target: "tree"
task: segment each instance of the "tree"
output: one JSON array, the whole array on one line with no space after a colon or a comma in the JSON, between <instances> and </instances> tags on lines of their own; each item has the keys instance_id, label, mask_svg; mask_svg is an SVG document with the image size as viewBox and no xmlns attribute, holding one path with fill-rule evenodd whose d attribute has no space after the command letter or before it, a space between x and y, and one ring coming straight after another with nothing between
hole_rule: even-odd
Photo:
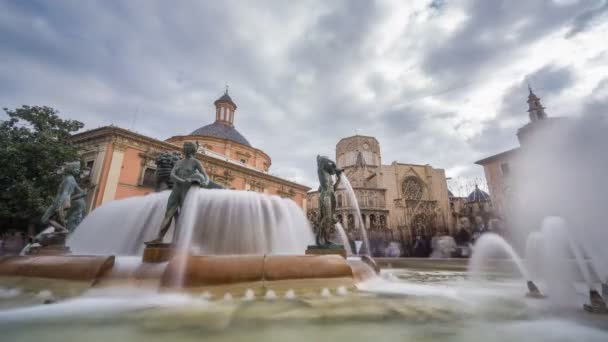
<instances>
[{"instance_id":1,"label":"tree","mask_svg":"<svg viewBox=\"0 0 608 342\"><path fill-rule=\"evenodd\" d=\"M71 133L83 128L83 123L75 120L63 120L58 115L58 111L52 108L44 106L23 106L14 110L4 109L9 119L0 121L0 219L5 220L15 221L23 225L38 221L45 209L52 201L62 177L58 172L65 162L78 160L77 150L70 142Z\"/></svg>"}]
</instances>

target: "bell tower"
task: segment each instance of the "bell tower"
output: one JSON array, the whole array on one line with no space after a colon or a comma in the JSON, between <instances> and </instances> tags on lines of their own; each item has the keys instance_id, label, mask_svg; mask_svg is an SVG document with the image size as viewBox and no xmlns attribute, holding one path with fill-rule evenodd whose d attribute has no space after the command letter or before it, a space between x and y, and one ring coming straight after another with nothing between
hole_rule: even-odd
<instances>
[{"instance_id":1,"label":"bell tower","mask_svg":"<svg viewBox=\"0 0 608 342\"><path fill-rule=\"evenodd\" d=\"M216 122L219 123L234 127L234 114L237 108L236 104L234 102L231 98L228 93L228 85L226 88L225 93L218 99L214 103L216 110Z\"/></svg>"},{"instance_id":2,"label":"bell tower","mask_svg":"<svg viewBox=\"0 0 608 342\"><path fill-rule=\"evenodd\" d=\"M545 109L540 102L540 98L535 95L532 90L530 86L528 86L529 94L527 102L529 106L528 113L529 113L530 121L533 122L540 120L546 119L547 116L544 110Z\"/></svg>"}]
</instances>

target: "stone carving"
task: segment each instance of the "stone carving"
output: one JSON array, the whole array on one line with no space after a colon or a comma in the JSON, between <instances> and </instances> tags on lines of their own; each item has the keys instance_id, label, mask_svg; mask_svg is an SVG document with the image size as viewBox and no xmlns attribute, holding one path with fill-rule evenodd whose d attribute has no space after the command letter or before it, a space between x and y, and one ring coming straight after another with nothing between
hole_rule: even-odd
<instances>
[{"instance_id":1,"label":"stone carving","mask_svg":"<svg viewBox=\"0 0 608 342\"><path fill-rule=\"evenodd\" d=\"M155 191L157 192L173 188L173 184L171 178L171 172L174 166L179 159L179 154L175 152L171 153L167 152L163 152L157 156L155 160L156 166L156 178Z\"/></svg>"},{"instance_id":2,"label":"stone carving","mask_svg":"<svg viewBox=\"0 0 608 342\"><path fill-rule=\"evenodd\" d=\"M328 158L323 156L317 156L317 163L318 175L320 184L319 189L319 215L316 236L316 245L319 247L331 246L332 244L329 239L331 231L337 222L335 218L336 200L335 192L340 182L340 176L343 170L338 168L334 162ZM336 176L336 181L332 180L334 175Z\"/></svg>"},{"instance_id":3,"label":"stone carving","mask_svg":"<svg viewBox=\"0 0 608 342\"><path fill-rule=\"evenodd\" d=\"M79 185L77 181L80 177L80 162L70 162L65 164L63 170L63 178L52 204L48 208L41 219L41 223L50 225L55 228L55 232L66 234L73 231L84 218L86 206L85 200L86 192Z\"/></svg>"},{"instance_id":4,"label":"stone carving","mask_svg":"<svg viewBox=\"0 0 608 342\"><path fill-rule=\"evenodd\" d=\"M161 224L159 232L156 238L145 243L148 245L160 244L169 228L174 218L177 223L178 216L187 194L191 187L195 185L199 187L205 187L209 186L209 177L205 171L200 161L195 158L195 154L198 148L197 144L190 142L185 142L183 146L184 159L177 161L171 171L170 175L173 185L168 201L164 219Z\"/></svg>"}]
</instances>

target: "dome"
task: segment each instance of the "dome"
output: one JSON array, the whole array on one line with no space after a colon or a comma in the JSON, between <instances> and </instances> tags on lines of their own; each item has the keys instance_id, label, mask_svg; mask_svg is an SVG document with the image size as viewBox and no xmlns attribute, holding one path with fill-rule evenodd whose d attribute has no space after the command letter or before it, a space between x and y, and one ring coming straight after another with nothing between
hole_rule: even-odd
<instances>
[{"instance_id":1,"label":"dome","mask_svg":"<svg viewBox=\"0 0 608 342\"><path fill-rule=\"evenodd\" d=\"M470 193L467 198L467 202L483 202L490 201L490 195L487 193L479 189L477 185L476 184L475 189L475 190Z\"/></svg>"},{"instance_id":2,"label":"dome","mask_svg":"<svg viewBox=\"0 0 608 342\"><path fill-rule=\"evenodd\" d=\"M222 139L226 139L244 145L251 147L250 143L248 142L246 138L233 127L222 123L214 122L214 123L204 126L192 132L190 135L195 136L200 136L213 137Z\"/></svg>"}]
</instances>

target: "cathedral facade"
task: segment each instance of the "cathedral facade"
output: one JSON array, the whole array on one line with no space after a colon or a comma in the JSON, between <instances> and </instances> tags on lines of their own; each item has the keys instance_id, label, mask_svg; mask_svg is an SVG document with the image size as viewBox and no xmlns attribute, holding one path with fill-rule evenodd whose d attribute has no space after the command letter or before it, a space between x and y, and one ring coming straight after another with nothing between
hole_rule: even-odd
<instances>
[{"instance_id":1,"label":"cathedral facade","mask_svg":"<svg viewBox=\"0 0 608 342\"><path fill-rule=\"evenodd\" d=\"M109 201L135 196L142 196L154 191L156 165L155 160L158 155L165 152L181 153L184 142L193 142L199 145L196 157L202 162L211 180L229 189L254 191L293 199L301 208L306 209L308 187L270 174L271 158L263 150L253 147L248 140L234 128L236 105L227 92L215 102L215 121L195 130L189 134L175 136L163 141L114 126L107 126L72 135L72 141L79 149L84 164L90 171L90 182L92 187L87 198L88 209L91 210Z\"/></svg>"},{"instance_id":2,"label":"cathedral facade","mask_svg":"<svg viewBox=\"0 0 608 342\"><path fill-rule=\"evenodd\" d=\"M444 170L434 168L429 165L408 164L396 162L386 165L382 163L380 144L374 137L358 135L341 139L337 144L335 160L338 167L343 169L353 188L361 213L363 224L369 235L381 235L383 239L402 242L411 242L417 235L432 236L436 233L448 232L452 226L446 178ZM337 217L345 230L357 237L355 206L344 183L340 184L336 193ZM318 214L318 191L310 191L308 195L308 215L313 223Z\"/></svg>"}]
</instances>

